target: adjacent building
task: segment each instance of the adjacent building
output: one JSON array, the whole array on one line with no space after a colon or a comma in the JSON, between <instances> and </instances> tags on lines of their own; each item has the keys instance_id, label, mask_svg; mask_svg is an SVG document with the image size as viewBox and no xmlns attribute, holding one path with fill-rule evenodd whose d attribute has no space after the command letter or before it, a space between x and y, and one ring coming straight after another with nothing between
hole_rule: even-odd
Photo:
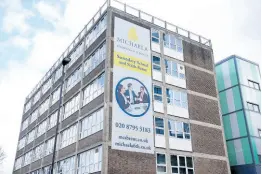
<instances>
[{"instance_id":1,"label":"adjacent building","mask_svg":"<svg viewBox=\"0 0 262 174\"><path fill-rule=\"evenodd\" d=\"M229 160L231 168L231 172L235 174L261 174L261 89L259 65L235 55L229 57L216 64L216 72L220 101L222 115Z\"/></svg>"},{"instance_id":2,"label":"adjacent building","mask_svg":"<svg viewBox=\"0 0 262 174\"><path fill-rule=\"evenodd\" d=\"M54 137L58 135L54 173L65 174L101 173L106 174L152 174L156 173L163 174L177 173L182 174L226 174L230 171L219 105L219 101L215 78L213 54L210 40L169 23L120 2L112 0L105 3L90 21L30 94L25 101L13 174L49 174L54 144ZM71 61L66 67L64 76L62 76L61 60L66 57L70 57ZM56 133L56 123L57 111L61 108L61 113L58 133ZM59 90L63 81L62 107L59 106Z\"/></svg>"}]
</instances>

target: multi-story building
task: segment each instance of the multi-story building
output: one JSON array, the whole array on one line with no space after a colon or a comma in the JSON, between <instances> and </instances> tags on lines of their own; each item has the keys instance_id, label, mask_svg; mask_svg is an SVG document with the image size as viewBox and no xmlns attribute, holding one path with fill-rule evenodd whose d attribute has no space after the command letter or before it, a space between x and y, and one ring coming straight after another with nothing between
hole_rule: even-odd
<instances>
[{"instance_id":1,"label":"multi-story building","mask_svg":"<svg viewBox=\"0 0 262 174\"><path fill-rule=\"evenodd\" d=\"M55 173L64 174L79 173L139 174L168 173L193 174L226 174L230 171L220 113L218 96L215 79L213 53L210 40L164 21L117 1L107 1L63 54L60 58L26 99L24 108L18 145L14 167L14 174L24 174L49 173L54 145L54 137L58 136L56 148ZM56 120L59 107L59 92L62 80L64 83L61 112L58 132L56 135ZM66 57L71 57L71 62L65 67L65 75L62 76L61 60Z\"/></svg>"},{"instance_id":2,"label":"multi-story building","mask_svg":"<svg viewBox=\"0 0 262 174\"><path fill-rule=\"evenodd\" d=\"M231 168L231 172L237 174L260 174L261 168L261 99L260 76L259 65L253 62L244 59L238 56L232 55L216 64L216 72L218 88L219 92L221 109L223 121L229 160Z\"/></svg>"}]
</instances>

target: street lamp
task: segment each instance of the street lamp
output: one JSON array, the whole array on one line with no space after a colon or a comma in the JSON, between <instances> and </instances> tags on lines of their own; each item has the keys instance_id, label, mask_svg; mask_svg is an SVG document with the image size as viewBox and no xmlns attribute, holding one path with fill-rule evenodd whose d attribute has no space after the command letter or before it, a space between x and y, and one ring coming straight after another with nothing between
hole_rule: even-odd
<instances>
[{"instance_id":1,"label":"street lamp","mask_svg":"<svg viewBox=\"0 0 262 174\"><path fill-rule=\"evenodd\" d=\"M57 141L58 127L60 114L60 110L62 106L61 107L62 101L62 94L63 96L62 92L64 83L64 77L65 71L64 73L65 67L71 60L69 57L67 57L62 60L62 78L61 76L62 80L60 90L59 105L57 117L56 128L55 137L53 151L52 161L51 168L51 174L53 174L54 166L55 159L56 147Z\"/></svg>"}]
</instances>

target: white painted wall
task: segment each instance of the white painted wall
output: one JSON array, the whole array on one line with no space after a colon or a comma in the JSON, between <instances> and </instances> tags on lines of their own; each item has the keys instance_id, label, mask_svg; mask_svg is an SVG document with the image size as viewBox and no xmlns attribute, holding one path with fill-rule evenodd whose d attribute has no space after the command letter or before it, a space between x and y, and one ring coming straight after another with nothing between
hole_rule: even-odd
<instances>
[{"instance_id":1,"label":"white painted wall","mask_svg":"<svg viewBox=\"0 0 262 174\"><path fill-rule=\"evenodd\" d=\"M160 44L158 44L154 42L151 41L151 49L156 52L160 53Z\"/></svg>"},{"instance_id":2,"label":"white painted wall","mask_svg":"<svg viewBox=\"0 0 262 174\"><path fill-rule=\"evenodd\" d=\"M155 147L159 147L166 148L165 136L163 135L155 135Z\"/></svg>"},{"instance_id":3,"label":"white painted wall","mask_svg":"<svg viewBox=\"0 0 262 174\"><path fill-rule=\"evenodd\" d=\"M170 57L172 57L179 60L184 61L183 53L178 52L172 49L171 49L164 47L164 55L166 55Z\"/></svg>"},{"instance_id":4,"label":"white painted wall","mask_svg":"<svg viewBox=\"0 0 262 174\"><path fill-rule=\"evenodd\" d=\"M154 101L154 110L155 112L159 112L164 113L164 107L162 102Z\"/></svg>"},{"instance_id":5,"label":"white painted wall","mask_svg":"<svg viewBox=\"0 0 262 174\"><path fill-rule=\"evenodd\" d=\"M153 79L158 81L162 81L162 76L161 72L153 70L152 75L153 73Z\"/></svg>"},{"instance_id":6,"label":"white painted wall","mask_svg":"<svg viewBox=\"0 0 262 174\"><path fill-rule=\"evenodd\" d=\"M169 145L170 149L173 149L187 151L192 151L192 146L191 139L189 140L185 139L171 138L173 137L169 138Z\"/></svg>"},{"instance_id":7,"label":"white painted wall","mask_svg":"<svg viewBox=\"0 0 262 174\"><path fill-rule=\"evenodd\" d=\"M168 104L167 107L167 114L176 116L185 118L189 118L189 116L188 109L183 108L175 106L176 105L172 105Z\"/></svg>"},{"instance_id":8,"label":"white painted wall","mask_svg":"<svg viewBox=\"0 0 262 174\"><path fill-rule=\"evenodd\" d=\"M165 74L165 77L166 83L176 86L183 88L186 88L186 80L184 79L177 78L168 74Z\"/></svg>"}]
</instances>

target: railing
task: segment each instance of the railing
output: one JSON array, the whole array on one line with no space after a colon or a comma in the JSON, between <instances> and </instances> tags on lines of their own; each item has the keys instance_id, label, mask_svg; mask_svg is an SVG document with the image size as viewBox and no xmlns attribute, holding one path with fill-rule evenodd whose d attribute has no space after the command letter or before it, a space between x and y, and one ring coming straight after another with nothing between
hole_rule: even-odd
<instances>
[{"instance_id":1,"label":"railing","mask_svg":"<svg viewBox=\"0 0 262 174\"><path fill-rule=\"evenodd\" d=\"M158 26L166 29L188 38L205 45L209 47L211 47L211 41L208 39L184 29L172 24L158 18L146 13L139 10L116 0L106 0L106 1L90 21L87 23L83 29L74 40L63 53L60 57L55 63L52 67L41 80L27 97L26 100L26 103L30 97L34 94L43 83L54 71L61 63L61 62L72 50L78 43L84 37L94 24L101 16L105 11L106 11L107 7L112 7L131 15L132 15L139 18L143 20L154 24Z\"/></svg>"}]
</instances>

